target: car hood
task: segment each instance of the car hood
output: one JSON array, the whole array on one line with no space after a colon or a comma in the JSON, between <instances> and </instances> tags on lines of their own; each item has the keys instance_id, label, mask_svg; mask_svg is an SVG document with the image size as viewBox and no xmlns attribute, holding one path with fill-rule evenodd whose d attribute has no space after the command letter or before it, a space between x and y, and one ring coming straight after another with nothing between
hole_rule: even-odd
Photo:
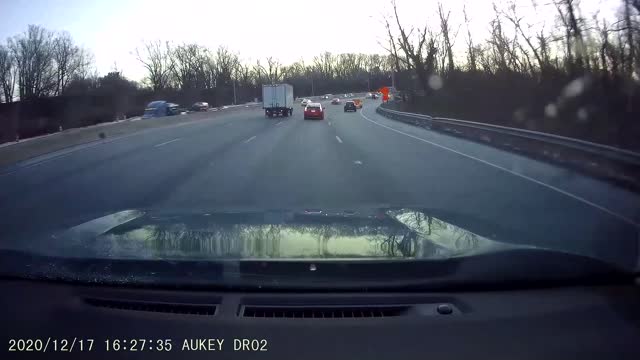
<instances>
[{"instance_id":1,"label":"car hood","mask_svg":"<svg viewBox=\"0 0 640 360\"><path fill-rule=\"evenodd\" d=\"M441 259L514 249L535 248L531 246L506 243L474 233L433 216L422 210L398 208L394 209L384 208L362 211L332 211L323 209L294 211L284 210L256 211L203 211L173 212L149 210L125 210L92 219L66 229L47 234L38 241L21 242L22 250L52 256L67 257L122 259L381 259Z\"/></svg>"}]
</instances>

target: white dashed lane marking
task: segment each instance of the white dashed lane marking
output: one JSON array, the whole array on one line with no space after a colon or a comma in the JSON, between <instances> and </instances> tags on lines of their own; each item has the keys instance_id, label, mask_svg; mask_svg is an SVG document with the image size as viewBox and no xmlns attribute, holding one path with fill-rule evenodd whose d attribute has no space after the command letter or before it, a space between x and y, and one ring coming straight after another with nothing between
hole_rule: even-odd
<instances>
[{"instance_id":1,"label":"white dashed lane marking","mask_svg":"<svg viewBox=\"0 0 640 360\"><path fill-rule=\"evenodd\" d=\"M177 141L181 140L181 138L178 138L168 141L155 145L154 146L154 147L158 147L166 145Z\"/></svg>"}]
</instances>

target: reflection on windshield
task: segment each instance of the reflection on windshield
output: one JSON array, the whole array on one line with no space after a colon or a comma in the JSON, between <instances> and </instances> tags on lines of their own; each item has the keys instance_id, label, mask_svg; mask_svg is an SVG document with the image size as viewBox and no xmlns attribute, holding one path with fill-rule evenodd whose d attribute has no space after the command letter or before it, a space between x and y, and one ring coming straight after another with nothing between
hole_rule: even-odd
<instances>
[{"instance_id":1,"label":"reflection on windshield","mask_svg":"<svg viewBox=\"0 0 640 360\"><path fill-rule=\"evenodd\" d=\"M290 214L283 217L284 222L266 215L260 215L260 221L227 214L221 215L209 214L186 218L180 217L161 218L145 216L130 222L130 217L115 214L80 225L79 228L90 228L94 222L98 225L96 236L90 239L79 237L85 246L89 243L98 253L113 257L154 258L168 259L175 258L197 259L208 258L252 258L275 259L300 258L328 259L345 258L353 259L364 258L407 258L434 259L473 254L508 246L485 238L418 211L401 209L382 212L375 216L357 217L322 214ZM123 220L122 225L105 230L105 218L110 218L116 222ZM77 227L66 233L77 234Z\"/></svg>"}]
</instances>

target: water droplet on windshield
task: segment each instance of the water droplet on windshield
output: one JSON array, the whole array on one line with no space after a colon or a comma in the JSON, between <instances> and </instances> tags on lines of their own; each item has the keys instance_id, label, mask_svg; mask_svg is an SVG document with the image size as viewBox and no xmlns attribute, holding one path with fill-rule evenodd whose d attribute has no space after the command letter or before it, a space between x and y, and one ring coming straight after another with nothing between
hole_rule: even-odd
<instances>
[{"instance_id":1,"label":"water droplet on windshield","mask_svg":"<svg viewBox=\"0 0 640 360\"><path fill-rule=\"evenodd\" d=\"M566 97L575 97L579 95L583 92L585 87L585 81L581 77L570 82L563 90L563 95Z\"/></svg>"},{"instance_id":2,"label":"water droplet on windshield","mask_svg":"<svg viewBox=\"0 0 640 360\"><path fill-rule=\"evenodd\" d=\"M546 116L551 118L555 118L557 116L558 110L556 105L552 103L551 103L546 106L544 111Z\"/></svg>"},{"instance_id":3,"label":"water droplet on windshield","mask_svg":"<svg viewBox=\"0 0 640 360\"><path fill-rule=\"evenodd\" d=\"M429 77L428 82L429 86L434 90L438 90L442 88L443 84L443 81L441 77L437 75L434 74Z\"/></svg>"},{"instance_id":4,"label":"water droplet on windshield","mask_svg":"<svg viewBox=\"0 0 640 360\"><path fill-rule=\"evenodd\" d=\"M525 110L521 108L516 110L515 110L513 115L514 121L520 123L524 122L526 116L525 114Z\"/></svg>"},{"instance_id":5,"label":"water droplet on windshield","mask_svg":"<svg viewBox=\"0 0 640 360\"><path fill-rule=\"evenodd\" d=\"M583 123L588 121L588 111L583 107L581 107L577 112L577 117L579 122L583 122Z\"/></svg>"}]
</instances>

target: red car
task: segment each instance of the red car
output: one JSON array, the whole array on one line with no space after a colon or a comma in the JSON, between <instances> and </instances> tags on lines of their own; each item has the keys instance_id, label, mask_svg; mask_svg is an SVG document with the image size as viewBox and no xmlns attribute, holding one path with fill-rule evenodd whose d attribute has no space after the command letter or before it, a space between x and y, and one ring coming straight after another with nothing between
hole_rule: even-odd
<instances>
[{"instance_id":1,"label":"red car","mask_svg":"<svg viewBox=\"0 0 640 360\"><path fill-rule=\"evenodd\" d=\"M305 107L304 114L304 118L305 120L310 119L315 119L324 120L324 109L320 103L310 103Z\"/></svg>"}]
</instances>

